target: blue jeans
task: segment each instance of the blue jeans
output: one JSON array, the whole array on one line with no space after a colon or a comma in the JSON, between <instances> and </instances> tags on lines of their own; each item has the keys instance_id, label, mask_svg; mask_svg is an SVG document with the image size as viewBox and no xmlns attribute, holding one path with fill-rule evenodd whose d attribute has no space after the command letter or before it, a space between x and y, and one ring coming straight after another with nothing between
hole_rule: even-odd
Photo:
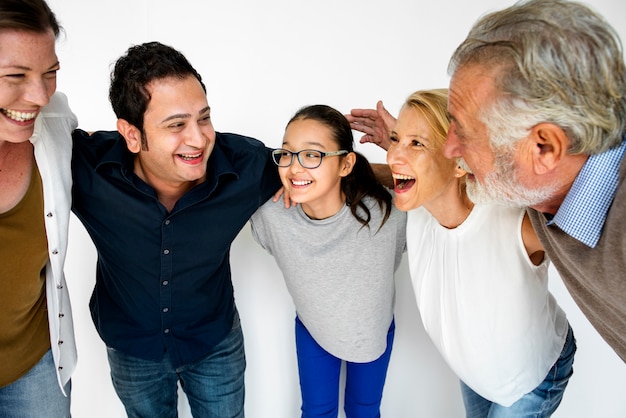
<instances>
[{"instance_id":1,"label":"blue jeans","mask_svg":"<svg viewBox=\"0 0 626 418\"><path fill-rule=\"evenodd\" d=\"M338 417L339 393L339 383L342 360L326 352L313 338L300 320L296 316L296 344L299 374L302 398L302 418L311 418L315 417L334 418ZM391 354L395 330L395 325L393 320L387 335L387 349L378 359L368 363L346 362L346 382L344 407L347 418L380 418L380 407L385 380Z\"/></svg>"},{"instance_id":2,"label":"blue jeans","mask_svg":"<svg viewBox=\"0 0 626 418\"><path fill-rule=\"evenodd\" d=\"M57 379L56 369L51 350L48 350L38 363L29 370L26 374L16 381L0 389L0 417L21 418L41 417L60 418L70 417L70 397L71 383L66 383L65 390L68 396L64 396Z\"/></svg>"},{"instance_id":3,"label":"blue jeans","mask_svg":"<svg viewBox=\"0 0 626 418\"><path fill-rule=\"evenodd\" d=\"M167 354L162 361L155 362L141 359L124 354L110 347L107 350L113 385L118 396L124 405L129 418L138 418L177 417L177 385L179 381L182 389L187 396L193 417L220 418L244 418L244 373L246 364L244 350L244 342L238 314L236 314L231 332L204 358L196 363L173 368Z\"/></svg>"},{"instance_id":4,"label":"blue jeans","mask_svg":"<svg viewBox=\"0 0 626 418\"><path fill-rule=\"evenodd\" d=\"M544 380L536 389L525 395L509 407L505 407L483 398L462 382L461 387L467 418L513 418L531 417L535 418L550 417L560 404L564 391L573 372L574 355L577 348L572 329L570 326L562 352Z\"/></svg>"}]
</instances>

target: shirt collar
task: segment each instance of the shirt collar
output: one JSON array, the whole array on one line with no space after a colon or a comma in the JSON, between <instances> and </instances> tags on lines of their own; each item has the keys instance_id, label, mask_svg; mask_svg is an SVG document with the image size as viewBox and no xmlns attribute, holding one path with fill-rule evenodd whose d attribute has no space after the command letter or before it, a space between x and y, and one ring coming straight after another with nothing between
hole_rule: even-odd
<instances>
[{"instance_id":1,"label":"shirt collar","mask_svg":"<svg viewBox=\"0 0 626 418\"><path fill-rule=\"evenodd\" d=\"M236 156L227 154L221 146L221 143L224 139L222 134L216 133L215 143L208 162L207 171L207 177L208 179L212 177L217 180L220 176L231 174L238 178L238 173L233 163L233 159Z\"/></svg>"},{"instance_id":2,"label":"shirt collar","mask_svg":"<svg viewBox=\"0 0 626 418\"><path fill-rule=\"evenodd\" d=\"M112 138L117 134L116 143L106 151L97 165L95 170L99 170L104 166L110 164L119 165L124 178L141 190L146 191L150 191L151 187L140 180L134 173L134 161L135 155L128 150L125 140L119 132L112 131L108 133ZM215 188L219 180L222 176L232 175L238 178L238 173L230 158L234 157L227 154L220 145L223 134L216 132L215 143L207 165L207 179L201 189L206 189L209 195Z\"/></svg>"},{"instance_id":3,"label":"shirt collar","mask_svg":"<svg viewBox=\"0 0 626 418\"><path fill-rule=\"evenodd\" d=\"M608 150L600 154L592 155L586 161L560 207L552 220L547 224L555 224L566 233L591 248L595 248L600 238L609 209L617 191L620 167L626 148L626 140L620 146Z\"/></svg>"},{"instance_id":4,"label":"shirt collar","mask_svg":"<svg viewBox=\"0 0 626 418\"><path fill-rule=\"evenodd\" d=\"M134 156L128 149L125 140L119 132L115 131L104 132L100 131L91 135L106 135L108 140L114 141L113 145L102 155L102 157L96 166L96 170L98 170L103 166L109 164L118 164L130 171L133 171L133 164Z\"/></svg>"}]
</instances>

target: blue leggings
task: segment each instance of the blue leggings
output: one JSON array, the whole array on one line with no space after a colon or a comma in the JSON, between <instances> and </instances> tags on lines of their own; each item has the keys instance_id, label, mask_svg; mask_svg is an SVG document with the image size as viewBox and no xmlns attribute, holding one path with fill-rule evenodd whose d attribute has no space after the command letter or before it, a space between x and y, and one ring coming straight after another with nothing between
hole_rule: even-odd
<instances>
[{"instance_id":1,"label":"blue leggings","mask_svg":"<svg viewBox=\"0 0 626 418\"><path fill-rule=\"evenodd\" d=\"M339 393L339 383L342 360L330 354L317 344L300 320L296 316L295 334L299 374L302 398L302 418L311 418L315 417L334 418L338 417ZM378 359L368 363L346 362L346 382L344 407L347 418L375 418L380 417L380 405L392 348L395 330L395 325L392 320L387 336L387 349Z\"/></svg>"}]
</instances>

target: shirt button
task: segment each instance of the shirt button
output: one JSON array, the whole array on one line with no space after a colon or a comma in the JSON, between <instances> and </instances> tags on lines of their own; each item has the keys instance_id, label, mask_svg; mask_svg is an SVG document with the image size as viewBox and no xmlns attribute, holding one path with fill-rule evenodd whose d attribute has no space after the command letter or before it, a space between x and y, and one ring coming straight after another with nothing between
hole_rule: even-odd
<instances>
[{"instance_id":1,"label":"shirt button","mask_svg":"<svg viewBox=\"0 0 626 418\"><path fill-rule=\"evenodd\" d=\"M171 331L167 328L165 330L164 328L164 333L167 334Z\"/></svg>"},{"instance_id":2,"label":"shirt button","mask_svg":"<svg viewBox=\"0 0 626 418\"><path fill-rule=\"evenodd\" d=\"M53 250L52 253L53 255L57 255L58 254L58 250Z\"/></svg>"},{"instance_id":3,"label":"shirt button","mask_svg":"<svg viewBox=\"0 0 626 418\"><path fill-rule=\"evenodd\" d=\"M166 307L162 309L162 312L167 313L169 310L170 309Z\"/></svg>"},{"instance_id":4,"label":"shirt button","mask_svg":"<svg viewBox=\"0 0 626 418\"><path fill-rule=\"evenodd\" d=\"M165 221L165 225L169 225L171 221L169 219Z\"/></svg>"},{"instance_id":5,"label":"shirt button","mask_svg":"<svg viewBox=\"0 0 626 418\"><path fill-rule=\"evenodd\" d=\"M163 286L166 286L170 283L169 282L168 280L164 280L162 283Z\"/></svg>"},{"instance_id":6,"label":"shirt button","mask_svg":"<svg viewBox=\"0 0 626 418\"><path fill-rule=\"evenodd\" d=\"M166 249L162 252L166 255L167 255L171 252L167 249Z\"/></svg>"},{"instance_id":7,"label":"shirt button","mask_svg":"<svg viewBox=\"0 0 626 418\"><path fill-rule=\"evenodd\" d=\"M51 217L54 215L50 212L46 214L47 217Z\"/></svg>"}]
</instances>

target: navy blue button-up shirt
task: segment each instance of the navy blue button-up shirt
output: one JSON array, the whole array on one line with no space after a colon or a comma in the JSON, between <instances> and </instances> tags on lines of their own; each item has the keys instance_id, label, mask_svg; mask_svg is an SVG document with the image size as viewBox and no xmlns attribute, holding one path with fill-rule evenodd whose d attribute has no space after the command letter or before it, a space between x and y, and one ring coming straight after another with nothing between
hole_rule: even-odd
<instances>
[{"instance_id":1,"label":"navy blue button-up shirt","mask_svg":"<svg viewBox=\"0 0 626 418\"><path fill-rule=\"evenodd\" d=\"M95 244L98 254L95 288L90 303L92 318L101 337L107 345L127 354L148 360L159 361L166 352L175 367L197 361L204 356L231 331L235 309L229 259L229 253L232 242L257 208L270 198L281 186L277 170L270 157L270 150L257 140L233 134L217 133L215 146L208 161L207 180L187 192L176 204L170 214L158 200L156 191L133 173L133 155L127 150L125 140L116 132L97 132L91 135L78 129L74 132L73 171L73 211L83 223Z\"/></svg>"}]
</instances>

